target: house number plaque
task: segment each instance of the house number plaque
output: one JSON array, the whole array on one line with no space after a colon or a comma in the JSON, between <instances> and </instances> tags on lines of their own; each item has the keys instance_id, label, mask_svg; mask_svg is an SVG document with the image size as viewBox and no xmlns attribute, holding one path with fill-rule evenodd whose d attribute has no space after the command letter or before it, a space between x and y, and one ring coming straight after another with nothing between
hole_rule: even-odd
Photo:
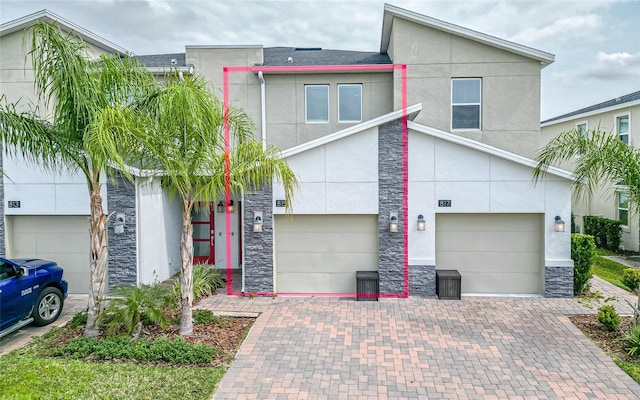
<instances>
[{"instance_id":1,"label":"house number plaque","mask_svg":"<svg viewBox=\"0 0 640 400\"><path fill-rule=\"evenodd\" d=\"M286 207L286 200L276 200L276 207Z\"/></svg>"},{"instance_id":2,"label":"house number plaque","mask_svg":"<svg viewBox=\"0 0 640 400\"><path fill-rule=\"evenodd\" d=\"M451 200L438 200L438 207L451 207Z\"/></svg>"},{"instance_id":3,"label":"house number plaque","mask_svg":"<svg viewBox=\"0 0 640 400\"><path fill-rule=\"evenodd\" d=\"M19 201L13 201L9 200L8 203L8 208L20 208L21 206L21 202Z\"/></svg>"}]
</instances>

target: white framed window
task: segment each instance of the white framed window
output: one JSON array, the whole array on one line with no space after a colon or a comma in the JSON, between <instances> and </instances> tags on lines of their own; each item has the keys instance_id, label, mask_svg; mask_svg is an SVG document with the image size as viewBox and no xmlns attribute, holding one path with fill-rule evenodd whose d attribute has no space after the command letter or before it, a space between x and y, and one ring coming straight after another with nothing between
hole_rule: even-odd
<instances>
[{"instance_id":1,"label":"white framed window","mask_svg":"<svg viewBox=\"0 0 640 400\"><path fill-rule=\"evenodd\" d=\"M622 141L626 144L630 143L629 139L630 125L630 114L621 114L615 115L615 125L616 133L621 141Z\"/></svg>"},{"instance_id":2,"label":"white framed window","mask_svg":"<svg viewBox=\"0 0 640 400\"><path fill-rule=\"evenodd\" d=\"M329 123L329 85L305 85L305 95L306 123Z\"/></svg>"},{"instance_id":3,"label":"white framed window","mask_svg":"<svg viewBox=\"0 0 640 400\"><path fill-rule=\"evenodd\" d=\"M457 78L452 80L451 117L451 124L452 130L481 130L481 78Z\"/></svg>"},{"instance_id":4,"label":"white framed window","mask_svg":"<svg viewBox=\"0 0 640 400\"><path fill-rule=\"evenodd\" d=\"M343 123L358 122L362 121L362 84L338 84L338 121Z\"/></svg>"},{"instance_id":5,"label":"white framed window","mask_svg":"<svg viewBox=\"0 0 640 400\"><path fill-rule=\"evenodd\" d=\"M581 132L583 136L586 136L588 131L588 121L584 121L576 124L576 129L580 132Z\"/></svg>"},{"instance_id":6,"label":"white framed window","mask_svg":"<svg viewBox=\"0 0 640 400\"><path fill-rule=\"evenodd\" d=\"M627 192L618 192L617 205L617 209L618 219L623 226L628 226L629 222L629 201Z\"/></svg>"}]
</instances>

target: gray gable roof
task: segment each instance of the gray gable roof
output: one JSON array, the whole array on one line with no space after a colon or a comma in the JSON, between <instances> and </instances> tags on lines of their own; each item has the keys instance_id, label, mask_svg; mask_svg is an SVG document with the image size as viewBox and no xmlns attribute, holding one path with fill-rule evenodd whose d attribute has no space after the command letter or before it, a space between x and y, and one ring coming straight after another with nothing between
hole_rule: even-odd
<instances>
[{"instance_id":1,"label":"gray gable roof","mask_svg":"<svg viewBox=\"0 0 640 400\"><path fill-rule=\"evenodd\" d=\"M391 60L386 53L336 50L332 50L316 48L273 47L269 48L264 48L264 61L263 66L298 66L321 65L339 65L392 64ZM291 62L288 61L291 57Z\"/></svg>"},{"instance_id":2,"label":"gray gable roof","mask_svg":"<svg viewBox=\"0 0 640 400\"><path fill-rule=\"evenodd\" d=\"M133 57L139 61L144 65L149 68L158 67L186 67L186 60L185 53L173 53L171 54L138 55ZM175 60L175 64L171 61Z\"/></svg>"},{"instance_id":3,"label":"gray gable roof","mask_svg":"<svg viewBox=\"0 0 640 400\"><path fill-rule=\"evenodd\" d=\"M640 90L632 93L628 94L600 103L590 106L565 114L542 121L541 124L543 124L579 115L611 107L617 106L634 101L640 100Z\"/></svg>"}]
</instances>

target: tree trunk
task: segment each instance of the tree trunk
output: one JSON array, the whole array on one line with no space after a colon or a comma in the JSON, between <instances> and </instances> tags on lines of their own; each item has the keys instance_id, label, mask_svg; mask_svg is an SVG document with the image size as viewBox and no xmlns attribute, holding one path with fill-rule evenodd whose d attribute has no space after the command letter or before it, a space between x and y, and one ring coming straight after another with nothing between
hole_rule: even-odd
<instances>
[{"instance_id":1,"label":"tree trunk","mask_svg":"<svg viewBox=\"0 0 640 400\"><path fill-rule=\"evenodd\" d=\"M193 333L192 308L193 304L193 255L194 251L193 246L193 228L191 222L191 201L183 201L182 235L181 238L181 257L182 261L181 266L180 282L181 288L181 306L182 310L179 334L185 336L191 336Z\"/></svg>"},{"instance_id":2,"label":"tree trunk","mask_svg":"<svg viewBox=\"0 0 640 400\"><path fill-rule=\"evenodd\" d=\"M92 183L92 187L90 201L91 219L91 255L90 276L89 299L88 303L87 324L83 335L95 337L99 335L99 330L96 324L97 317L103 308L102 301L104 295L106 283L107 259L108 250L107 243L106 215L104 214L102 206L102 199L100 191L101 185L96 177Z\"/></svg>"}]
</instances>

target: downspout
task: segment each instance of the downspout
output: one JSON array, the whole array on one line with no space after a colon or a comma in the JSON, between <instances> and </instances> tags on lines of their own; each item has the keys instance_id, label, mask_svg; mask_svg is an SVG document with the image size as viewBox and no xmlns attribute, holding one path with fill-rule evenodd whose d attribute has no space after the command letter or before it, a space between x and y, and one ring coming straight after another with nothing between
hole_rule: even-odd
<instances>
[{"instance_id":1,"label":"downspout","mask_svg":"<svg viewBox=\"0 0 640 400\"><path fill-rule=\"evenodd\" d=\"M261 123L262 143L263 149L266 150L266 146L267 142L266 141L267 137L266 124L266 83L262 71L258 71L258 78L260 79L261 97Z\"/></svg>"}]
</instances>

